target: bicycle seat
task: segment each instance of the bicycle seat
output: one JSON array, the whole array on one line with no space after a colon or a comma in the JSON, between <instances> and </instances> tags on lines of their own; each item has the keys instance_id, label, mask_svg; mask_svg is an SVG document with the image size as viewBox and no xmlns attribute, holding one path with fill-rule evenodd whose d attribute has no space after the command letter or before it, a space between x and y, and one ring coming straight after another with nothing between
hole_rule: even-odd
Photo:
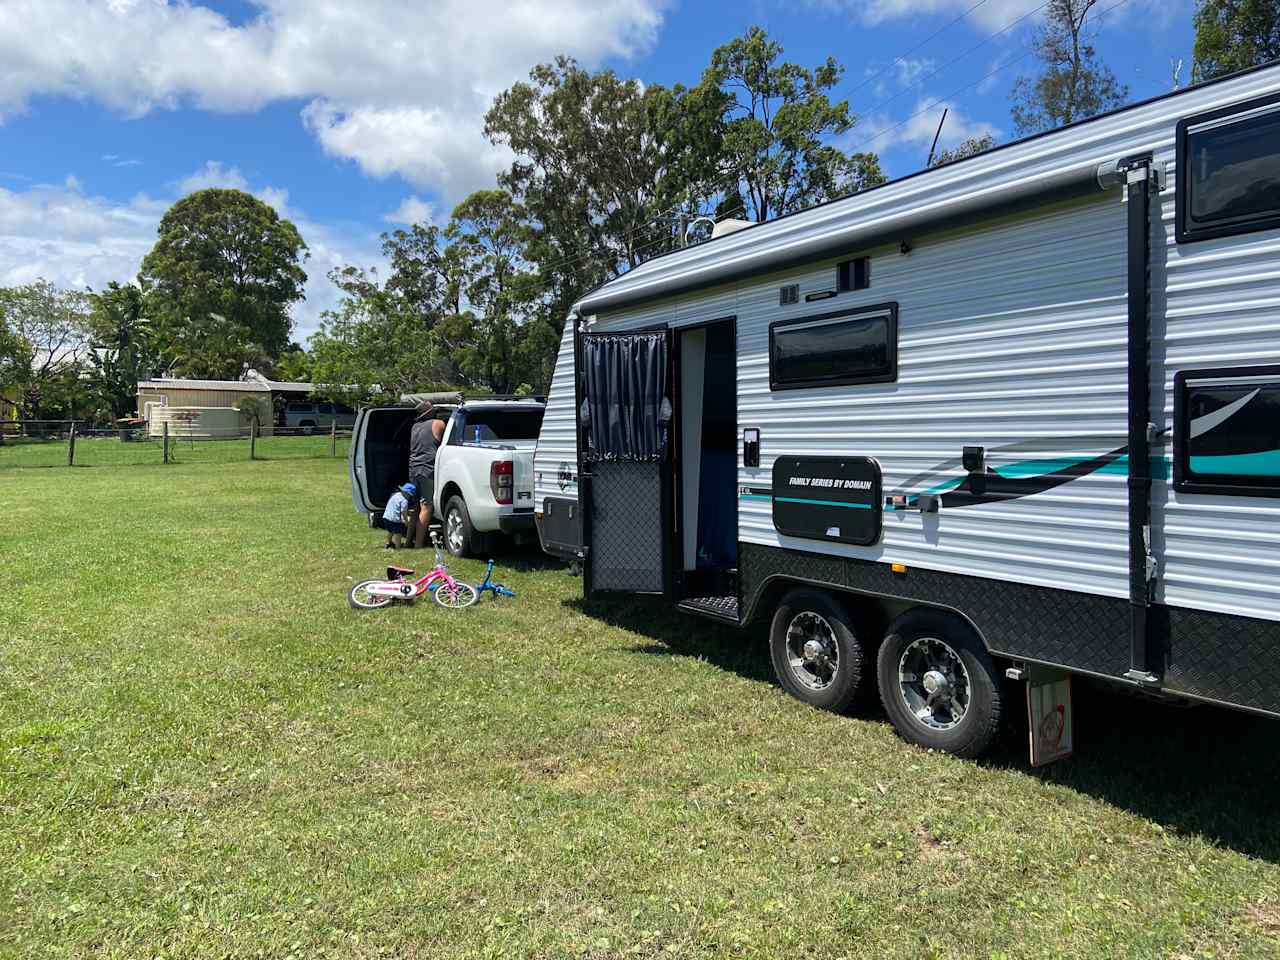
<instances>
[{"instance_id":1,"label":"bicycle seat","mask_svg":"<svg viewBox=\"0 0 1280 960\"><path fill-rule=\"evenodd\" d=\"M413 568L409 568L396 565L388 565L386 571L388 580L393 580L411 577L415 572Z\"/></svg>"}]
</instances>

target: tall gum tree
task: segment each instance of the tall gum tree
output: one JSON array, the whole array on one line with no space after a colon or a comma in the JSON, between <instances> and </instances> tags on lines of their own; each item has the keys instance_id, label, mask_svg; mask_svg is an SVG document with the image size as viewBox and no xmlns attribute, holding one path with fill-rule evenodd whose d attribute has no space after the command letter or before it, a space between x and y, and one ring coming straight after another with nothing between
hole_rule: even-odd
<instances>
[{"instance_id":1,"label":"tall gum tree","mask_svg":"<svg viewBox=\"0 0 1280 960\"><path fill-rule=\"evenodd\" d=\"M303 299L306 276L302 266L309 254L305 243L293 223L280 217L273 207L241 190L205 189L181 198L166 212L159 225L157 242L142 262L139 279L147 298L147 305L169 368L193 376L235 378L249 365L270 367L287 347L292 324L290 309Z\"/></svg>"},{"instance_id":2,"label":"tall gum tree","mask_svg":"<svg viewBox=\"0 0 1280 960\"><path fill-rule=\"evenodd\" d=\"M1193 53L1193 79L1198 82L1280 59L1280 3L1275 0L1200 0L1195 17L1195 37Z\"/></svg>"},{"instance_id":3,"label":"tall gum tree","mask_svg":"<svg viewBox=\"0 0 1280 960\"><path fill-rule=\"evenodd\" d=\"M1128 100L1129 88L1119 82L1110 68L1101 62L1089 38L1091 31L1090 15L1098 0L1048 0L1045 23L1034 40L1033 48L1043 67L1037 77L1019 76L1012 91L1012 117L1018 136L1026 136L1065 125L1123 105Z\"/></svg>"},{"instance_id":4,"label":"tall gum tree","mask_svg":"<svg viewBox=\"0 0 1280 960\"><path fill-rule=\"evenodd\" d=\"M784 47L757 26L715 50L698 89L708 101L719 99L723 142L717 188L722 192L720 216L742 216L760 222L879 184L885 179L874 153L845 153L835 142L858 122L847 101L832 102L828 95L843 75L843 67L832 57L812 69L781 59Z\"/></svg>"}]
</instances>

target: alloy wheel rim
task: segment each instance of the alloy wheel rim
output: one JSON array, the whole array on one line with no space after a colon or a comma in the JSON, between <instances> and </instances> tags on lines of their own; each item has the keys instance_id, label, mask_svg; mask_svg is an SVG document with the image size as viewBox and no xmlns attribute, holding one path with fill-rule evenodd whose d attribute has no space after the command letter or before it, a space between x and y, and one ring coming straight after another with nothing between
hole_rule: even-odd
<instances>
[{"instance_id":1,"label":"alloy wheel rim","mask_svg":"<svg viewBox=\"0 0 1280 960\"><path fill-rule=\"evenodd\" d=\"M907 710L919 722L930 729L942 731L953 729L963 721L971 704L972 689L968 671L957 651L944 641L935 637L921 637L909 644L899 660L898 675L900 696Z\"/></svg>"},{"instance_id":2,"label":"alloy wheel rim","mask_svg":"<svg viewBox=\"0 0 1280 960\"><path fill-rule=\"evenodd\" d=\"M839 670L839 649L834 630L829 622L821 615L811 611L805 611L795 615L787 627L786 642L788 662L793 678L805 688L814 691L824 691L834 682Z\"/></svg>"},{"instance_id":3,"label":"alloy wheel rim","mask_svg":"<svg viewBox=\"0 0 1280 960\"><path fill-rule=\"evenodd\" d=\"M447 535L450 548L456 553L460 550L462 543L462 519L459 511L455 508L449 512L447 520Z\"/></svg>"}]
</instances>

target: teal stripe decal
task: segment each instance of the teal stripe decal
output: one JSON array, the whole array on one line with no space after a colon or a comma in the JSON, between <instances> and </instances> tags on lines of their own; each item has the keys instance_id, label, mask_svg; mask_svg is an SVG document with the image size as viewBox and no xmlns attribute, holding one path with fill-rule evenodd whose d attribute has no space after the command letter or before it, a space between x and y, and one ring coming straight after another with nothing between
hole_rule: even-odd
<instances>
[{"instance_id":1,"label":"teal stripe decal","mask_svg":"<svg viewBox=\"0 0 1280 960\"><path fill-rule=\"evenodd\" d=\"M854 508L863 509L873 509L871 504L832 501L813 499L782 497L777 497L776 500L781 502Z\"/></svg>"},{"instance_id":2,"label":"teal stripe decal","mask_svg":"<svg viewBox=\"0 0 1280 960\"><path fill-rule=\"evenodd\" d=\"M993 472L1006 479L1015 479L1031 477L1061 472L1096 459L1092 457L1074 457L1023 461L998 467ZM1123 455L1092 472L1098 474L1128 475L1128 455ZM1154 479L1167 480L1170 473L1170 460L1166 457L1157 455L1150 458L1151 474Z\"/></svg>"},{"instance_id":3,"label":"teal stripe decal","mask_svg":"<svg viewBox=\"0 0 1280 960\"><path fill-rule=\"evenodd\" d=\"M1273 477L1280 476L1280 449L1246 454L1207 456L1192 456L1189 461L1191 470L1196 473L1212 475L1235 475Z\"/></svg>"},{"instance_id":4,"label":"teal stripe decal","mask_svg":"<svg viewBox=\"0 0 1280 960\"><path fill-rule=\"evenodd\" d=\"M772 499L770 495L754 494L743 494L739 497L746 500L769 501Z\"/></svg>"}]
</instances>

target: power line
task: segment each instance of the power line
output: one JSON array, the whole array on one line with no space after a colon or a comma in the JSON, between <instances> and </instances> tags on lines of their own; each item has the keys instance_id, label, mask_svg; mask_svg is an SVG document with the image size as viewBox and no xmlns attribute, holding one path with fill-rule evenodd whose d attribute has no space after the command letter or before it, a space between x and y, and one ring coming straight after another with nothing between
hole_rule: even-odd
<instances>
[{"instance_id":1,"label":"power line","mask_svg":"<svg viewBox=\"0 0 1280 960\"><path fill-rule=\"evenodd\" d=\"M888 133L905 125L912 120L929 112L946 101L960 94L1008 68L1019 63L1036 51L1028 50L1019 57L1001 64L975 80L968 83L941 97L895 124L879 131L873 135L853 145L850 150L856 150L869 144ZM1130 0L1116 0L1118 1L1099 13L1099 19L1128 2Z\"/></svg>"},{"instance_id":2,"label":"power line","mask_svg":"<svg viewBox=\"0 0 1280 960\"><path fill-rule=\"evenodd\" d=\"M935 69L911 81L905 89L889 97L876 102L860 112L864 115L878 110L899 99L911 90L944 71L1048 6L1050 0L1045 0L1037 6L1012 20L963 52ZM886 72L894 65L924 46L988 1L978 0L961 14L948 22L911 48L895 57L883 68L849 91L850 96ZM731 175L721 180L698 185L699 189L711 196L719 195L728 185L738 186L744 177L740 173ZM900 126L938 105L936 101L903 121L877 133L874 139ZM975 82L979 83L1000 70L1019 62L1029 55L1029 51L1017 59L1008 61Z\"/></svg>"},{"instance_id":3,"label":"power line","mask_svg":"<svg viewBox=\"0 0 1280 960\"><path fill-rule=\"evenodd\" d=\"M906 57L920 49L951 27L962 20L989 0L978 0L974 4L955 18L903 53L893 58L886 66L875 73L866 77L862 82L848 92L849 97L882 76L897 63L904 61Z\"/></svg>"},{"instance_id":4,"label":"power line","mask_svg":"<svg viewBox=\"0 0 1280 960\"><path fill-rule=\"evenodd\" d=\"M1023 21L1047 7L1051 0L1045 0L1045 2L1018 17L955 57L928 73L913 80L901 91L868 107L865 112L871 112L881 108L909 93L912 89L927 81L989 43L997 37L1007 32Z\"/></svg>"},{"instance_id":5,"label":"power line","mask_svg":"<svg viewBox=\"0 0 1280 960\"><path fill-rule=\"evenodd\" d=\"M547 271L564 267L591 260L597 259L596 255L589 253L579 254L546 264L539 264L534 261L540 270ZM676 238L668 234L631 249L630 254L633 256L666 242L669 242ZM743 212L746 208L740 203L722 213L716 220L717 223L727 219L734 214Z\"/></svg>"}]
</instances>

